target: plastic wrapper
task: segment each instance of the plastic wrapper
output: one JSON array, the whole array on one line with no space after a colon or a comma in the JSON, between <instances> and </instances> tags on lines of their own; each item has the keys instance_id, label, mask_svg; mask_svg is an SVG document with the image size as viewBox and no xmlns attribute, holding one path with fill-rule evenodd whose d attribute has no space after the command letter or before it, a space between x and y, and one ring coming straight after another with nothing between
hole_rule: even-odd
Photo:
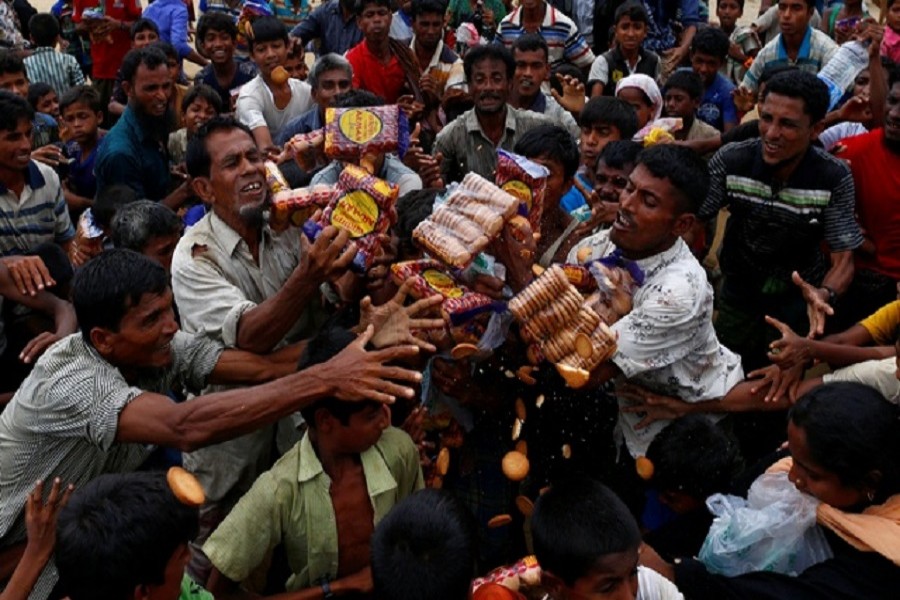
<instances>
[{"instance_id":1,"label":"plastic wrapper","mask_svg":"<svg viewBox=\"0 0 900 600\"><path fill-rule=\"evenodd\" d=\"M334 187L320 184L307 188L300 188L277 192L272 196L269 219L271 224L278 229L292 225L298 227L303 225L313 214L318 208L324 208L328 205L335 193Z\"/></svg>"},{"instance_id":2,"label":"plastic wrapper","mask_svg":"<svg viewBox=\"0 0 900 600\"><path fill-rule=\"evenodd\" d=\"M816 512L819 502L814 498L801 492L790 482L786 473L768 473L759 477L751 486L747 500L736 496L714 495L707 500L707 507L715 517L698 557L710 572L727 576L735 576L752 572L765 571L795 576L813 565L832 557L831 550L822 532L816 524Z\"/></svg>"},{"instance_id":3,"label":"plastic wrapper","mask_svg":"<svg viewBox=\"0 0 900 600\"><path fill-rule=\"evenodd\" d=\"M470 172L444 202L436 207L431 215L417 226L413 233L413 237L417 244L432 256L455 268L466 268L489 244L500 233L504 224L515 216L520 203L518 199L476 174Z\"/></svg>"},{"instance_id":4,"label":"plastic wrapper","mask_svg":"<svg viewBox=\"0 0 900 600\"><path fill-rule=\"evenodd\" d=\"M562 264L561 266L569 282L577 288L581 293L588 293L597 289L597 281L590 269L582 265Z\"/></svg>"},{"instance_id":5,"label":"plastic wrapper","mask_svg":"<svg viewBox=\"0 0 900 600\"><path fill-rule=\"evenodd\" d=\"M371 267L381 247L379 236L387 231L396 220L396 212L394 208L398 193L397 187L368 173L363 169L354 165L347 165L342 172L332 197L318 222L307 221L303 226L307 236L314 240L325 226L331 225L348 232L352 241L356 243L358 252L351 266L356 272L364 272Z\"/></svg>"},{"instance_id":6,"label":"plastic wrapper","mask_svg":"<svg viewBox=\"0 0 900 600\"><path fill-rule=\"evenodd\" d=\"M266 183L269 190L272 195L282 192L288 191L291 189L289 184L277 165L272 161L265 161L264 166L265 167Z\"/></svg>"},{"instance_id":7,"label":"plastic wrapper","mask_svg":"<svg viewBox=\"0 0 900 600\"><path fill-rule=\"evenodd\" d=\"M683 126L683 122L681 118L666 117L658 119L649 123L637 132L633 138L634 141L640 142L646 147L662 143L669 143L675 140L673 133L681 130Z\"/></svg>"},{"instance_id":8,"label":"plastic wrapper","mask_svg":"<svg viewBox=\"0 0 900 600\"><path fill-rule=\"evenodd\" d=\"M633 307L633 296L639 286L643 285L644 276L643 272L635 262L623 258L617 252L607 257L587 263L586 267L593 276L597 285L595 293L588 297L587 304L600 314L606 324L611 325L630 312Z\"/></svg>"},{"instance_id":9,"label":"plastic wrapper","mask_svg":"<svg viewBox=\"0 0 900 600\"><path fill-rule=\"evenodd\" d=\"M439 262L427 259L397 263L391 266L392 277L398 285L411 279L411 293L417 299L439 294L445 299L441 306L442 315L452 327L457 327L486 312L497 312L505 309L505 305L492 299L486 295L474 292L457 282L448 269ZM477 342L483 332L483 328L476 336L464 331L457 331L453 337L455 341Z\"/></svg>"},{"instance_id":10,"label":"plastic wrapper","mask_svg":"<svg viewBox=\"0 0 900 600\"><path fill-rule=\"evenodd\" d=\"M402 158L409 144L409 125L404 112L396 105L358 108L326 108L326 118L324 151L328 158L356 162L366 155L396 152Z\"/></svg>"},{"instance_id":11,"label":"plastic wrapper","mask_svg":"<svg viewBox=\"0 0 900 600\"><path fill-rule=\"evenodd\" d=\"M540 227L547 181L549 170L545 167L519 155L500 149L497 152L497 166L495 180L497 185L502 189L521 200L520 214L527 217L533 231L540 231Z\"/></svg>"},{"instance_id":12,"label":"plastic wrapper","mask_svg":"<svg viewBox=\"0 0 900 600\"><path fill-rule=\"evenodd\" d=\"M472 593L476 592L483 586L490 584L499 584L513 591L517 591L522 588L536 586L541 583L541 568L534 556L528 556L509 566L498 567L483 577L477 578L472 581L471 588Z\"/></svg>"}]
</instances>

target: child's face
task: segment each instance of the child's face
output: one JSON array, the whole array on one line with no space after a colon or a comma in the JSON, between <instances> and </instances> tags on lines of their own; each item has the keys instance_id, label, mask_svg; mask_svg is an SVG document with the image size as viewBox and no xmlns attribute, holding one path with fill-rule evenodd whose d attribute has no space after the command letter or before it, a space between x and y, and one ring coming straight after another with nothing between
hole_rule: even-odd
<instances>
[{"instance_id":1,"label":"child's face","mask_svg":"<svg viewBox=\"0 0 900 600\"><path fill-rule=\"evenodd\" d=\"M696 51L691 54L691 64L692 68L701 78L705 86L711 85L722 65L723 61L718 57Z\"/></svg>"},{"instance_id":2,"label":"child's face","mask_svg":"<svg viewBox=\"0 0 900 600\"><path fill-rule=\"evenodd\" d=\"M159 40L159 36L155 31L149 30L145 30L136 33L132 43L132 49L139 49L147 46Z\"/></svg>"},{"instance_id":3,"label":"child's face","mask_svg":"<svg viewBox=\"0 0 900 600\"><path fill-rule=\"evenodd\" d=\"M180 64L177 58L171 57L167 57L167 66L169 73L171 79L173 83L177 83L179 78L180 72Z\"/></svg>"},{"instance_id":4,"label":"child's face","mask_svg":"<svg viewBox=\"0 0 900 600\"><path fill-rule=\"evenodd\" d=\"M893 4L887 9L886 20L886 24L893 30L900 33L900 0L895 0Z\"/></svg>"},{"instance_id":5,"label":"child's face","mask_svg":"<svg viewBox=\"0 0 900 600\"><path fill-rule=\"evenodd\" d=\"M309 69L303 57L291 57L287 58L283 66L288 72L291 78L297 79L305 82L309 73Z\"/></svg>"},{"instance_id":6,"label":"child's face","mask_svg":"<svg viewBox=\"0 0 900 600\"><path fill-rule=\"evenodd\" d=\"M621 140L621 134L617 127L609 124L600 122L590 125L585 125L581 127L580 143L580 148L582 163L592 171L601 152L610 141Z\"/></svg>"},{"instance_id":7,"label":"child's face","mask_svg":"<svg viewBox=\"0 0 900 600\"><path fill-rule=\"evenodd\" d=\"M621 18L617 23L615 29L615 38L617 42L622 50L632 52L639 49L647 33L646 23L639 21L634 21L627 15Z\"/></svg>"},{"instance_id":8,"label":"child's face","mask_svg":"<svg viewBox=\"0 0 900 600\"><path fill-rule=\"evenodd\" d=\"M736 0L718 0L716 13L722 28L729 31L734 28L738 20L742 15L742 10L739 4Z\"/></svg>"},{"instance_id":9,"label":"child's face","mask_svg":"<svg viewBox=\"0 0 900 600\"><path fill-rule=\"evenodd\" d=\"M223 31L210 30L206 32L202 42L205 53L213 64L220 65L226 64L232 61L233 57L235 41L228 33Z\"/></svg>"},{"instance_id":10,"label":"child's face","mask_svg":"<svg viewBox=\"0 0 900 600\"><path fill-rule=\"evenodd\" d=\"M213 118L216 114L214 107L204 98L198 96L188 105L184 114L184 120L185 126L189 135L193 134L205 123Z\"/></svg>"},{"instance_id":11,"label":"child's face","mask_svg":"<svg viewBox=\"0 0 900 600\"><path fill-rule=\"evenodd\" d=\"M52 90L39 98L37 103L36 110L49 115L57 119L60 117L59 108L59 103L57 95L55 91Z\"/></svg>"},{"instance_id":12,"label":"child's face","mask_svg":"<svg viewBox=\"0 0 900 600\"><path fill-rule=\"evenodd\" d=\"M653 107L648 98L640 88L632 87L625 87L617 92L616 97L617 97L633 107L637 114L639 129L643 127L652 119L654 114Z\"/></svg>"},{"instance_id":13,"label":"child's face","mask_svg":"<svg viewBox=\"0 0 900 600\"><path fill-rule=\"evenodd\" d=\"M264 79L268 80L273 69L284 64L287 56L287 47L285 41L281 39L278 39L266 42L254 43L251 53L252 58Z\"/></svg>"},{"instance_id":14,"label":"child's face","mask_svg":"<svg viewBox=\"0 0 900 600\"><path fill-rule=\"evenodd\" d=\"M639 591L638 582L638 563L639 553L637 548L627 551L606 555L599 558L589 573L575 581L573 586L565 589L564 594L567 600L635 600Z\"/></svg>"},{"instance_id":15,"label":"child's face","mask_svg":"<svg viewBox=\"0 0 900 600\"><path fill-rule=\"evenodd\" d=\"M94 112L90 106L80 102L76 102L66 107L62 114L62 118L72 133L72 139L81 144L87 142L91 142L96 139L98 129L103 119L103 112Z\"/></svg>"},{"instance_id":16,"label":"child's face","mask_svg":"<svg viewBox=\"0 0 900 600\"><path fill-rule=\"evenodd\" d=\"M692 119L699 104L698 100L692 99L686 91L678 88L671 88L666 91L665 96L665 112L667 117L672 117L686 119Z\"/></svg>"}]
</instances>

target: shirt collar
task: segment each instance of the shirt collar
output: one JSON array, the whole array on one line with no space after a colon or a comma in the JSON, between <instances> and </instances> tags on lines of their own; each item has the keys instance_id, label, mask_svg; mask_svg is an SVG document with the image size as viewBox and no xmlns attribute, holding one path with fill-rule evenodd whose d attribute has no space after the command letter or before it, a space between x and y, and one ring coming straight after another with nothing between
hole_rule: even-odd
<instances>
[{"instance_id":1,"label":"shirt collar","mask_svg":"<svg viewBox=\"0 0 900 600\"><path fill-rule=\"evenodd\" d=\"M440 64L440 59L444 48L444 44L442 40L439 40L435 51L431 58L428 66L429 68L439 66ZM409 46L415 54L415 44L416 38L414 34Z\"/></svg>"},{"instance_id":2,"label":"shirt collar","mask_svg":"<svg viewBox=\"0 0 900 600\"><path fill-rule=\"evenodd\" d=\"M762 140L757 140L756 149L754 156L754 161L751 176L755 179L768 185L772 183L772 177L773 169L769 165L765 163L762 157ZM811 144L801 160L794 169L788 176L787 181L781 183L785 186L807 167L807 164L810 159L811 154L815 152L813 144Z\"/></svg>"},{"instance_id":3,"label":"shirt collar","mask_svg":"<svg viewBox=\"0 0 900 600\"><path fill-rule=\"evenodd\" d=\"M481 127L474 108L471 108L465 115L466 132L480 132L485 138L487 137ZM505 126L507 130L515 130L516 124L515 109L508 104L506 106L506 121Z\"/></svg>"},{"instance_id":4,"label":"shirt collar","mask_svg":"<svg viewBox=\"0 0 900 600\"><path fill-rule=\"evenodd\" d=\"M377 443L359 455L367 485L368 495L373 498L389 490L396 489L398 485L382 455ZM324 469L311 443L309 432L300 441L299 454L298 483L304 483L312 480L324 473Z\"/></svg>"},{"instance_id":5,"label":"shirt collar","mask_svg":"<svg viewBox=\"0 0 900 600\"><path fill-rule=\"evenodd\" d=\"M547 108L547 99L544 93L539 91L534 100L532 105L527 109L540 114L544 114Z\"/></svg>"},{"instance_id":6,"label":"shirt collar","mask_svg":"<svg viewBox=\"0 0 900 600\"><path fill-rule=\"evenodd\" d=\"M239 244L243 241L242 237L213 211L210 212L210 231L213 236L226 252L232 257Z\"/></svg>"},{"instance_id":7,"label":"shirt collar","mask_svg":"<svg viewBox=\"0 0 900 600\"><path fill-rule=\"evenodd\" d=\"M32 190L36 190L45 186L46 182L44 177L40 170L34 161L30 161L25 172L25 177L26 185ZM0 194L6 194L10 190L0 181Z\"/></svg>"},{"instance_id":8,"label":"shirt collar","mask_svg":"<svg viewBox=\"0 0 900 600\"><path fill-rule=\"evenodd\" d=\"M119 121L124 121L123 126L131 130L140 142L144 142L146 140L147 134L142 126L134 109L129 105L128 105Z\"/></svg>"},{"instance_id":9,"label":"shirt collar","mask_svg":"<svg viewBox=\"0 0 900 600\"><path fill-rule=\"evenodd\" d=\"M811 44L812 28L808 27L805 34L796 59L807 58L810 56ZM779 35L777 47L777 58L782 59L788 59L788 56L784 41L783 35Z\"/></svg>"},{"instance_id":10,"label":"shirt collar","mask_svg":"<svg viewBox=\"0 0 900 600\"><path fill-rule=\"evenodd\" d=\"M542 24L542 27L548 27L554 25L557 20L555 9L549 2L545 2L546 9ZM517 26L522 27L522 19L523 9L519 6L513 13L509 20Z\"/></svg>"}]
</instances>

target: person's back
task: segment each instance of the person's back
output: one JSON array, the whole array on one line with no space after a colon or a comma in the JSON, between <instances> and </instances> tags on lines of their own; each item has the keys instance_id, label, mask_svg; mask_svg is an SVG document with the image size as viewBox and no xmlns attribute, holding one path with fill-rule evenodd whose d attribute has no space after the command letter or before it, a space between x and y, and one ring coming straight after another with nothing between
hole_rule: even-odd
<instances>
[{"instance_id":1,"label":"person's back","mask_svg":"<svg viewBox=\"0 0 900 600\"><path fill-rule=\"evenodd\" d=\"M32 55L23 59L31 83L44 82L50 84L60 98L70 88L84 83L84 76L76 59L72 55L57 52L56 46L59 41L60 29L56 17L46 13L41 13L32 17L30 21L31 36L36 48Z\"/></svg>"}]
</instances>

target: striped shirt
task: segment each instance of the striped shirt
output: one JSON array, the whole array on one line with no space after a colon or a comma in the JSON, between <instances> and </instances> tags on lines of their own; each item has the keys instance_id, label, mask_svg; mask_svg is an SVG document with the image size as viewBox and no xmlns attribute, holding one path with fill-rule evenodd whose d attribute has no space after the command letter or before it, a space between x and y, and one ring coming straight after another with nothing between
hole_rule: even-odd
<instances>
[{"instance_id":1,"label":"striped shirt","mask_svg":"<svg viewBox=\"0 0 900 600\"><path fill-rule=\"evenodd\" d=\"M24 504L36 480L50 481L56 477L79 488L101 474L133 471L145 460L151 448L141 444L116 444L119 414L128 404L146 391L162 394L181 384L196 390L202 388L217 362L222 350L222 345L207 339L177 332L172 342L172 365L164 370L148 373L134 385L129 384L118 369L104 359L86 342L80 333L73 334L54 344L37 362L33 370L0 416L0 548L26 540ZM52 561L44 570L30 598L36 600L47 598L58 576Z\"/></svg>"},{"instance_id":2,"label":"striped shirt","mask_svg":"<svg viewBox=\"0 0 900 600\"><path fill-rule=\"evenodd\" d=\"M545 12L544 19L537 32L547 42L549 51L548 55L551 68L565 62L571 63L583 69L589 69L593 62L595 57L590 47L572 20L552 6L545 3ZM516 40L527 32L522 24L522 8L516 8L513 12L505 17L499 25L499 39L510 52Z\"/></svg>"},{"instance_id":3,"label":"striped shirt","mask_svg":"<svg viewBox=\"0 0 900 600\"><path fill-rule=\"evenodd\" d=\"M846 164L813 145L784 183L775 181L772 170L762 159L761 139L755 138L725 146L709 161L710 183L709 192L697 216L702 220L714 219L721 208L729 207L730 215L722 249L721 262L724 274L739 281L763 284L770 279L789 282L792 271L797 270L806 281L820 283L828 268L828 261L820 246L824 240L832 253L853 250L862 244L863 237L854 215L855 198L853 178Z\"/></svg>"},{"instance_id":4,"label":"striped shirt","mask_svg":"<svg viewBox=\"0 0 900 600\"><path fill-rule=\"evenodd\" d=\"M31 160L27 169L25 187L19 197L0 182L0 256L20 255L25 254L40 244L48 242L64 243L72 239L76 232L71 222L58 177L51 168Z\"/></svg>"},{"instance_id":5,"label":"striped shirt","mask_svg":"<svg viewBox=\"0 0 900 600\"><path fill-rule=\"evenodd\" d=\"M84 84L85 80L81 69L76 59L72 55L56 52L54 48L44 47L35 49L31 56L25 58L24 62L28 78L31 83L44 82L52 86L60 98L71 87Z\"/></svg>"},{"instance_id":6,"label":"striped shirt","mask_svg":"<svg viewBox=\"0 0 900 600\"><path fill-rule=\"evenodd\" d=\"M824 67L837 51L838 46L828 35L819 30L809 27L801 45L796 60L790 60L781 33L761 49L743 79L742 86L754 91L758 90L759 80L765 69L771 66L793 65L801 70L816 74Z\"/></svg>"}]
</instances>

